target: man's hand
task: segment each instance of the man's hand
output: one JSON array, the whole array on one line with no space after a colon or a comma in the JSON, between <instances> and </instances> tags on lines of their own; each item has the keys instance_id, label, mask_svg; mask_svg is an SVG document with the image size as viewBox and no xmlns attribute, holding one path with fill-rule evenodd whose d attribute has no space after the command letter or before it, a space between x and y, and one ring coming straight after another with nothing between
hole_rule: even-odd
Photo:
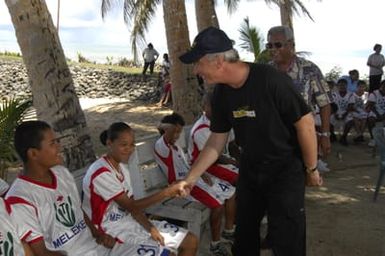
<instances>
[{"instance_id":1,"label":"man's hand","mask_svg":"<svg viewBox=\"0 0 385 256\"><path fill-rule=\"evenodd\" d=\"M306 186L322 186L323 182L323 180L318 171L317 169L316 171L315 171L311 173L306 173Z\"/></svg>"},{"instance_id":2,"label":"man's hand","mask_svg":"<svg viewBox=\"0 0 385 256\"><path fill-rule=\"evenodd\" d=\"M178 189L178 193L177 195L181 197L185 197L189 195L192 189L193 185L185 180L178 181L180 182L175 183L175 187L176 185Z\"/></svg>"}]
</instances>

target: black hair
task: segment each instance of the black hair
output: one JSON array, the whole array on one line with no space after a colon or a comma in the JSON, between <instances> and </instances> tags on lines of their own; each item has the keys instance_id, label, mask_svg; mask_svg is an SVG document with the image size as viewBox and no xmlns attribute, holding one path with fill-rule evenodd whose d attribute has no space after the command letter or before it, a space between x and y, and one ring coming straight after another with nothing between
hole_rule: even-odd
<instances>
[{"instance_id":1,"label":"black hair","mask_svg":"<svg viewBox=\"0 0 385 256\"><path fill-rule=\"evenodd\" d=\"M348 83L348 81L344 78L342 78L338 80L337 82L338 83L336 84L343 83L347 85Z\"/></svg>"},{"instance_id":2,"label":"black hair","mask_svg":"<svg viewBox=\"0 0 385 256\"><path fill-rule=\"evenodd\" d=\"M166 124L170 124L184 126L185 124L185 122L183 118L180 114L173 112L172 114L164 116L161 120L161 123Z\"/></svg>"},{"instance_id":3,"label":"black hair","mask_svg":"<svg viewBox=\"0 0 385 256\"><path fill-rule=\"evenodd\" d=\"M163 124L168 124L184 126L185 124L185 122L182 116L177 113L173 112L172 114L164 116L161 120L160 123ZM160 135L163 135L165 132L163 128L162 127L158 127L158 132L159 130Z\"/></svg>"},{"instance_id":4,"label":"black hair","mask_svg":"<svg viewBox=\"0 0 385 256\"><path fill-rule=\"evenodd\" d=\"M44 132L52 128L49 124L43 121L39 121L35 120L36 121L27 121L22 123L16 127L14 137L14 146L17 153L21 160L25 163L27 163L28 159L27 153L30 148L41 149L41 143L44 138Z\"/></svg>"},{"instance_id":5,"label":"black hair","mask_svg":"<svg viewBox=\"0 0 385 256\"><path fill-rule=\"evenodd\" d=\"M149 48L153 48L153 47L152 43L149 43L148 46Z\"/></svg>"},{"instance_id":6,"label":"black hair","mask_svg":"<svg viewBox=\"0 0 385 256\"><path fill-rule=\"evenodd\" d=\"M169 61L169 55L166 53L164 53L163 56L164 59L168 61Z\"/></svg>"},{"instance_id":7,"label":"black hair","mask_svg":"<svg viewBox=\"0 0 385 256\"><path fill-rule=\"evenodd\" d=\"M123 122L116 122L112 124L111 124L109 128L101 133L99 137L102 144L105 145L107 144L107 140L113 141L118 138L121 133L126 131L131 132L132 130L132 128L127 124Z\"/></svg>"},{"instance_id":8,"label":"black hair","mask_svg":"<svg viewBox=\"0 0 385 256\"><path fill-rule=\"evenodd\" d=\"M358 80L357 85L366 85L366 81L362 80Z\"/></svg>"},{"instance_id":9,"label":"black hair","mask_svg":"<svg viewBox=\"0 0 385 256\"><path fill-rule=\"evenodd\" d=\"M382 50L382 45L380 44L375 44L373 48L373 49L375 52L377 48L381 48Z\"/></svg>"}]
</instances>

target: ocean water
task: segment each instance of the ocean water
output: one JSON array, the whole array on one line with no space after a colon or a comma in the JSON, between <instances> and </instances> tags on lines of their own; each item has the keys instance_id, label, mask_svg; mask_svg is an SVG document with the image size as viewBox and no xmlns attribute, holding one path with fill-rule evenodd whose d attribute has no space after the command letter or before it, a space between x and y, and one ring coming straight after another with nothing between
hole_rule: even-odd
<instances>
[{"instance_id":1,"label":"ocean water","mask_svg":"<svg viewBox=\"0 0 385 256\"><path fill-rule=\"evenodd\" d=\"M131 48L129 44L101 44L96 42L80 43L61 41L62 46L66 57L74 61L78 61L78 53L90 61L94 61L98 63L107 63L107 57L112 58L112 63L117 63L121 58L133 59L131 52ZM16 39L14 35L10 36L4 36L0 31L0 52L21 52L18 44Z\"/></svg>"}]
</instances>

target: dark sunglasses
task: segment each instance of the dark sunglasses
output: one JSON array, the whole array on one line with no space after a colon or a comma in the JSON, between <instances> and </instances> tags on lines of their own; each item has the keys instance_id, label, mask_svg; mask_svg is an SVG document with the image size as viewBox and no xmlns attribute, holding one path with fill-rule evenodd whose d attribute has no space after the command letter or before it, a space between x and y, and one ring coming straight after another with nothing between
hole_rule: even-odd
<instances>
[{"instance_id":1,"label":"dark sunglasses","mask_svg":"<svg viewBox=\"0 0 385 256\"><path fill-rule=\"evenodd\" d=\"M279 49L283 47L283 46L287 44L285 43L280 42L276 42L274 43L266 43L265 47L267 48L265 49L272 49L274 48Z\"/></svg>"}]
</instances>

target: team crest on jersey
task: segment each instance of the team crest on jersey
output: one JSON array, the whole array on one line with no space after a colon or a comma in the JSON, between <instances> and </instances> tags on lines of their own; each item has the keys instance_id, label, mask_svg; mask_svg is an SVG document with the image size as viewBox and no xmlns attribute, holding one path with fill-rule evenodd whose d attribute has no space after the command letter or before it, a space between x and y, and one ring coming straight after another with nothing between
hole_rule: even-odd
<instances>
[{"instance_id":1,"label":"team crest on jersey","mask_svg":"<svg viewBox=\"0 0 385 256\"><path fill-rule=\"evenodd\" d=\"M72 207L72 201L69 195L67 198L67 202L63 196L58 196L56 201L54 204L56 219L58 221L62 224L67 227L72 227L75 225L76 221L75 215L74 211Z\"/></svg>"},{"instance_id":2,"label":"team crest on jersey","mask_svg":"<svg viewBox=\"0 0 385 256\"><path fill-rule=\"evenodd\" d=\"M9 256L13 256L14 254L14 250L13 239L14 241L12 234L9 232L6 233L4 238L4 234L0 232L0 255Z\"/></svg>"}]
</instances>

